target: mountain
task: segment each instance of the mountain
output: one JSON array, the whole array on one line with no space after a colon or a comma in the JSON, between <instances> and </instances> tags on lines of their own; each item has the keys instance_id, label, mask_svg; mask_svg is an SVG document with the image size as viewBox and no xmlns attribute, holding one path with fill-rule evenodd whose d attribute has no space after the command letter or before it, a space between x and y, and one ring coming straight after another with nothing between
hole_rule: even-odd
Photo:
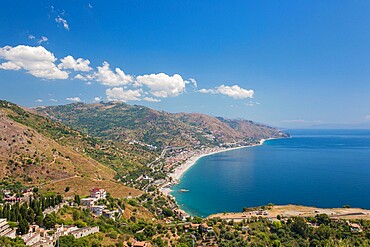
<instances>
[{"instance_id":1,"label":"mountain","mask_svg":"<svg viewBox=\"0 0 370 247\"><path fill-rule=\"evenodd\" d=\"M244 120L235 120L212 117L204 114L190 113L179 113L175 114L162 111L157 111L144 106L134 105L130 105L120 102L101 102L94 104L74 103L69 105L53 106L37 108L38 112L46 115L53 119L61 122L86 134L103 138L107 140L116 140L122 142L136 142L161 148L168 146L191 146L202 145L211 146L218 145L222 143L240 143L256 139L285 136L285 134L273 128L263 125Z\"/></svg>"},{"instance_id":2,"label":"mountain","mask_svg":"<svg viewBox=\"0 0 370 247\"><path fill-rule=\"evenodd\" d=\"M4 180L25 182L33 184L41 184L80 177L96 181L115 181L117 177L122 177L122 174L127 174L131 172L140 174L140 173L149 169L144 165L156 158L156 154L137 145L126 145L89 136L73 129L61 123L54 121L49 118L35 114L33 112L6 101L0 101L0 179Z\"/></svg>"}]
</instances>

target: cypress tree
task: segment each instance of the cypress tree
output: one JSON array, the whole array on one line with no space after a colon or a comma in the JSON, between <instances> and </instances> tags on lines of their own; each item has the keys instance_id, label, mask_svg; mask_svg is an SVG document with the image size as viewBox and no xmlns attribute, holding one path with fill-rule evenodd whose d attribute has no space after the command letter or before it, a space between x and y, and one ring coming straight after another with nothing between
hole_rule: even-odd
<instances>
[{"instance_id":1,"label":"cypress tree","mask_svg":"<svg viewBox=\"0 0 370 247\"><path fill-rule=\"evenodd\" d=\"M31 225L33 223L35 218L35 214L32 208L29 208L27 212L26 219Z\"/></svg>"},{"instance_id":2,"label":"cypress tree","mask_svg":"<svg viewBox=\"0 0 370 247\"><path fill-rule=\"evenodd\" d=\"M25 219L21 218L19 222L19 231L21 234L25 234L28 233L29 228L29 224L28 223Z\"/></svg>"}]
</instances>

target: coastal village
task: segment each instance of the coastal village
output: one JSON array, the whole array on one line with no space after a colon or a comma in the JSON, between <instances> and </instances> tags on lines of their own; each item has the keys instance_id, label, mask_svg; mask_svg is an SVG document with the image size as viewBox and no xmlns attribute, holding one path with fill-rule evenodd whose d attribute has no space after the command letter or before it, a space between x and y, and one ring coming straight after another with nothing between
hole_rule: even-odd
<instances>
[{"instance_id":1,"label":"coastal village","mask_svg":"<svg viewBox=\"0 0 370 247\"><path fill-rule=\"evenodd\" d=\"M83 237L99 232L99 227L97 226L80 228L75 226L56 225L53 230L47 230L36 224L29 226L28 233L21 235L20 236L27 246L34 246L53 247L61 236L70 235L77 239ZM104 205L98 205L99 200L103 200L106 199L106 191L101 188L92 188L90 192L90 197L80 199L80 204L78 205L71 201L70 198L66 198L58 205L45 209L43 213L44 215L49 214L63 208L64 205L75 206L91 211L96 217L102 216L108 218L119 218L124 211L120 208L114 211L106 210ZM33 187L24 191L20 197L7 190L3 190L2 193L4 196L4 201L11 204L28 202L33 196ZM3 236L11 238L18 236L17 232L17 228L11 228L5 218L0 219L0 236Z\"/></svg>"}]
</instances>

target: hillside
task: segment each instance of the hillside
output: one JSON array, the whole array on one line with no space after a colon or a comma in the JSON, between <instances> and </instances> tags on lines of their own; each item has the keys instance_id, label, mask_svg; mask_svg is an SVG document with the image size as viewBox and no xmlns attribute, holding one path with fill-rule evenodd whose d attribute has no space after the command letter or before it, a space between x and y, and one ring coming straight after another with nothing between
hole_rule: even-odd
<instances>
[{"instance_id":1,"label":"hillside","mask_svg":"<svg viewBox=\"0 0 370 247\"><path fill-rule=\"evenodd\" d=\"M221 118L217 118L202 114L186 113L182 113L174 114L161 111L157 111L143 106L133 105L117 102L112 102L91 104L77 103L66 105L37 108L37 111L89 135L96 136L111 140L119 140L125 142L137 141L145 145L147 144L162 148L166 146L192 146L201 145L212 146L224 143L237 143L249 141L251 139L257 139L275 137L280 137L285 135L277 130L266 126L243 120L228 120Z\"/></svg>"},{"instance_id":2,"label":"hillside","mask_svg":"<svg viewBox=\"0 0 370 247\"><path fill-rule=\"evenodd\" d=\"M137 145L125 145L109 141L105 141L87 136L64 125L44 117L35 114L7 101L0 101L0 159L1 179L14 180L36 184L46 183L51 181L62 180L73 177L83 177L96 180L115 180L116 177L133 171L138 172L147 170L145 164L154 159L155 153L148 151Z\"/></svg>"}]
</instances>

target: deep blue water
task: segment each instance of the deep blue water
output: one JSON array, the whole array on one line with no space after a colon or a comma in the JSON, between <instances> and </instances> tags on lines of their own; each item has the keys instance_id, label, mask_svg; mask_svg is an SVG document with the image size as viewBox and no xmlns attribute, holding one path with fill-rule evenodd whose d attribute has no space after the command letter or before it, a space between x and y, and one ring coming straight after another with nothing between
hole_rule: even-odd
<instances>
[{"instance_id":1,"label":"deep blue water","mask_svg":"<svg viewBox=\"0 0 370 247\"><path fill-rule=\"evenodd\" d=\"M243 207L265 205L269 203L280 204L294 204L324 207L341 207L346 204L352 207L360 207L370 209L370 130L290 130L291 138L266 141L263 146L245 148L203 157L183 175L180 183L174 186L172 194L178 203L184 210L193 215L206 216L213 213L228 211L241 211ZM179 189L186 189L190 192L179 192Z\"/></svg>"}]
</instances>

